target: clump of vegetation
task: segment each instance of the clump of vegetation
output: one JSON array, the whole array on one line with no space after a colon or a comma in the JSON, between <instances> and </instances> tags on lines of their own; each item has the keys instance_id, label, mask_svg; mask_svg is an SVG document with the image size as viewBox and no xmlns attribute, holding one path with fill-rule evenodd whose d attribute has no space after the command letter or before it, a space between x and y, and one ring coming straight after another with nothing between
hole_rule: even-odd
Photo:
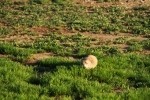
<instances>
[{"instance_id":1,"label":"clump of vegetation","mask_svg":"<svg viewBox=\"0 0 150 100\"><path fill-rule=\"evenodd\" d=\"M34 3L43 4L48 4L52 1L50 0L30 0L30 3Z\"/></svg>"},{"instance_id":2,"label":"clump of vegetation","mask_svg":"<svg viewBox=\"0 0 150 100\"><path fill-rule=\"evenodd\" d=\"M0 27L0 35L3 36L1 35L6 35L10 33L11 33L11 29L3 27Z\"/></svg>"},{"instance_id":3,"label":"clump of vegetation","mask_svg":"<svg viewBox=\"0 0 150 100\"><path fill-rule=\"evenodd\" d=\"M125 44L127 40L125 39L127 38L120 37L118 38L116 38L113 43L116 44Z\"/></svg>"},{"instance_id":4,"label":"clump of vegetation","mask_svg":"<svg viewBox=\"0 0 150 100\"><path fill-rule=\"evenodd\" d=\"M138 44L132 44L134 45L130 45L127 49L129 51L142 51L143 47L142 49L142 45Z\"/></svg>"},{"instance_id":5,"label":"clump of vegetation","mask_svg":"<svg viewBox=\"0 0 150 100\"><path fill-rule=\"evenodd\" d=\"M52 0L52 2L60 4L67 3L71 2L71 0Z\"/></svg>"},{"instance_id":6,"label":"clump of vegetation","mask_svg":"<svg viewBox=\"0 0 150 100\"><path fill-rule=\"evenodd\" d=\"M145 49L150 50L150 40L148 39L141 42L141 43Z\"/></svg>"},{"instance_id":7,"label":"clump of vegetation","mask_svg":"<svg viewBox=\"0 0 150 100\"><path fill-rule=\"evenodd\" d=\"M38 52L35 50L31 49L27 49L15 47L13 45L6 43L0 43L0 52L1 54L5 54L9 55L15 59L21 61L22 61L27 58L30 54Z\"/></svg>"}]
</instances>

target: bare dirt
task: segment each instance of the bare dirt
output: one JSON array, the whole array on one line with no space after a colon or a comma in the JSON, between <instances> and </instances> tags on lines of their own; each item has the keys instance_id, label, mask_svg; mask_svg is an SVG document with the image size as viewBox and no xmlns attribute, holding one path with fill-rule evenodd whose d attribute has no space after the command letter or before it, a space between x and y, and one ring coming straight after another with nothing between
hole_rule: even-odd
<instances>
[{"instance_id":1,"label":"bare dirt","mask_svg":"<svg viewBox=\"0 0 150 100\"><path fill-rule=\"evenodd\" d=\"M24 35L13 35L9 36L11 35L4 37L0 37L0 41L4 41L11 42L15 41L17 43L28 43L32 42L36 39L42 36L31 36L26 34Z\"/></svg>"},{"instance_id":2,"label":"bare dirt","mask_svg":"<svg viewBox=\"0 0 150 100\"><path fill-rule=\"evenodd\" d=\"M28 64L34 64L43 59L46 59L54 55L53 53L36 53L38 54L33 54L29 57L28 58L25 63Z\"/></svg>"},{"instance_id":3,"label":"bare dirt","mask_svg":"<svg viewBox=\"0 0 150 100\"><path fill-rule=\"evenodd\" d=\"M48 32L50 30L46 27L35 27L35 26L31 28L31 32L33 32L39 34L44 34Z\"/></svg>"},{"instance_id":4,"label":"bare dirt","mask_svg":"<svg viewBox=\"0 0 150 100\"><path fill-rule=\"evenodd\" d=\"M115 5L116 7L116 5L119 6L123 6L127 8L132 8L138 5L141 6L139 5L143 5L150 6L150 1L148 0L144 0L142 3L141 0L128 0L128 3L127 0L121 0L117 2L118 1L114 2L104 2L100 3L95 1L96 0L74 0L74 2L75 4L84 6L89 7L107 7Z\"/></svg>"},{"instance_id":5,"label":"bare dirt","mask_svg":"<svg viewBox=\"0 0 150 100\"><path fill-rule=\"evenodd\" d=\"M8 56L1 54L0 53L0 58L4 58Z\"/></svg>"}]
</instances>

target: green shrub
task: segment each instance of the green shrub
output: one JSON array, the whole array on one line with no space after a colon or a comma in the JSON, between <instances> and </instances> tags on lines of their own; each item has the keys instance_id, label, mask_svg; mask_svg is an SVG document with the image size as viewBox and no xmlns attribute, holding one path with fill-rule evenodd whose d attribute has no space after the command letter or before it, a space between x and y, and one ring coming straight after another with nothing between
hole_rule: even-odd
<instances>
[{"instance_id":1,"label":"green shrub","mask_svg":"<svg viewBox=\"0 0 150 100\"><path fill-rule=\"evenodd\" d=\"M126 43L126 39L122 37L118 37L120 38L116 38L114 42L112 43L117 44L122 44Z\"/></svg>"},{"instance_id":2,"label":"green shrub","mask_svg":"<svg viewBox=\"0 0 150 100\"><path fill-rule=\"evenodd\" d=\"M6 35L11 33L11 29L7 28L3 27L5 28L1 27L0 28L0 35Z\"/></svg>"},{"instance_id":3,"label":"green shrub","mask_svg":"<svg viewBox=\"0 0 150 100\"><path fill-rule=\"evenodd\" d=\"M141 42L141 43L145 49L150 50L150 39L148 39Z\"/></svg>"},{"instance_id":4,"label":"green shrub","mask_svg":"<svg viewBox=\"0 0 150 100\"><path fill-rule=\"evenodd\" d=\"M36 50L30 49L26 49L14 47L13 45L5 43L0 43L0 53L2 54L6 54L12 56L14 58L19 60L20 61L21 61L29 56L30 54L35 53L36 53Z\"/></svg>"},{"instance_id":5,"label":"green shrub","mask_svg":"<svg viewBox=\"0 0 150 100\"><path fill-rule=\"evenodd\" d=\"M143 50L142 45L138 44L133 44L135 45L130 45L127 49L127 51L131 51L129 52L136 51L142 51Z\"/></svg>"}]
</instances>

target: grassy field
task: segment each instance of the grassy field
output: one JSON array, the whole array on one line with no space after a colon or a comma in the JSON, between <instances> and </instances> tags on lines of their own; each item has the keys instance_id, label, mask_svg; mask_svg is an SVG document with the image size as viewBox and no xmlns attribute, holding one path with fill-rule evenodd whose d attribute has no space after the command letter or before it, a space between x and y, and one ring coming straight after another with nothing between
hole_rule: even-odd
<instances>
[{"instance_id":1,"label":"grassy field","mask_svg":"<svg viewBox=\"0 0 150 100\"><path fill-rule=\"evenodd\" d=\"M150 96L150 1L146 0L142 3L137 0L128 2L121 0L93 0L89 1L71 0L2 0L0 3L0 77L0 99L3 100L149 100ZM97 68L89 70L85 69L81 63L81 59L89 54L92 54L96 56L98 60Z\"/></svg>"}]
</instances>

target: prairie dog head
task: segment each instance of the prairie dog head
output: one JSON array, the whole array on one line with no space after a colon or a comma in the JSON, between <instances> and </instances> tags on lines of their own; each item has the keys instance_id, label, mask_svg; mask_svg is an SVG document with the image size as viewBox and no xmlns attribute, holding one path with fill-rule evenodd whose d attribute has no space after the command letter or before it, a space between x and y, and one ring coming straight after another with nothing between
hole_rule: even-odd
<instances>
[{"instance_id":1,"label":"prairie dog head","mask_svg":"<svg viewBox=\"0 0 150 100\"><path fill-rule=\"evenodd\" d=\"M85 68L88 69L92 69L96 67L98 63L98 62L97 58L93 55L88 55L88 56L82 59L82 63Z\"/></svg>"}]
</instances>

